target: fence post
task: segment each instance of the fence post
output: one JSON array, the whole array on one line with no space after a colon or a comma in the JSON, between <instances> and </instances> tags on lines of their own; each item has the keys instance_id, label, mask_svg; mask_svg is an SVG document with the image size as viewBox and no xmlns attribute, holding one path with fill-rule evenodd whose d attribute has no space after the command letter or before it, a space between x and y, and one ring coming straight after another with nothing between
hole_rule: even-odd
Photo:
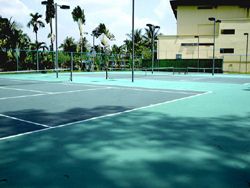
<instances>
[{"instance_id":1,"label":"fence post","mask_svg":"<svg viewBox=\"0 0 250 188\"><path fill-rule=\"evenodd\" d=\"M19 53L18 49L15 50L16 54L16 71L20 70L19 69Z\"/></svg>"},{"instance_id":2,"label":"fence post","mask_svg":"<svg viewBox=\"0 0 250 188\"><path fill-rule=\"evenodd\" d=\"M37 71L39 71L39 54L38 49L36 53L37 59L37 63L36 61L37 65Z\"/></svg>"},{"instance_id":3,"label":"fence post","mask_svg":"<svg viewBox=\"0 0 250 188\"><path fill-rule=\"evenodd\" d=\"M70 68L71 66L70 71L70 81L73 81L73 52L71 52L71 64Z\"/></svg>"},{"instance_id":4,"label":"fence post","mask_svg":"<svg viewBox=\"0 0 250 188\"><path fill-rule=\"evenodd\" d=\"M241 54L240 56L239 69L239 73L241 73Z\"/></svg>"}]
</instances>

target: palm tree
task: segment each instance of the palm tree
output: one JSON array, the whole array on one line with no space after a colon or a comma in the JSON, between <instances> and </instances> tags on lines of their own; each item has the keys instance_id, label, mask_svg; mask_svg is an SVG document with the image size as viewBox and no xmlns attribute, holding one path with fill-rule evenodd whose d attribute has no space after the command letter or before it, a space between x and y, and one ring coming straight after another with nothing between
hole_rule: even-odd
<instances>
[{"instance_id":1,"label":"palm tree","mask_svg":"<svg viewBox=\"0 0 250 188\"><path fill-rule=\"evenodd\" d=\"M19 29L15 29L12 31L11 42L11 48L16 50L11 50L12 56L13 57L15 57L15 59L17 66L17 70L19 70L19 66L20 61L22 64L24 60L27 56L27 53L24 51L22 50L28 49L30 44L30 39L27 34L23 33L23 31ZM21 48L21 52L20 50Z\"/></svg>"},{"instance_id":2,"label":"palm tree","mask_svg":"<svg viewBox=\"0 0 250 188\"><path fill-rule=\"evenodd\" d=\"M12 18L8 19L6 18L2 18L0 15L0 57L2 64L4 64L8 61L10 60L14 63L16 60L16 66L12 67L8 67L12 70L18 69L19 65L19 61L21 61L25 59L27 55L24 51L20 51L19 49L27 49L30 43L30 39L29 38L21 29L15 21L12 21Z\"/></svg>"},{"instance_id":3,"label":"palm tree","mask_svg":"<svg viewBox=\"0 0 250 188\"><path fill-rule=\"evenodd\" d=\"M82 41L79 41L77 45L78 46L77 50L79 53L79 46L80 48L82 44L82 51L85 52L87 51L88 47L88 39L87 41L86 37L83 37Z\"/></svg>"},{"instance_id":4,"label":"palm tree","mask_svg":"<svg viewBox=\"0 0 250 188\"><path fill-rule=\"evenodd\" d=\"M153 31L152 33L152 28L148 29L150 28L145 28L145 34L143 36L144 42L145 40L145 45L149 48L151 48L152 44L152 35ZM158 32L154 32L154 36L153 37L155 42L158 38L159 33ZM155 46L156 48L156 43Z\"/></svg>"},{"instance_id":5,"label":"palm tree","mask_svg":"<svg viewBox=\"0 0 250 188\"><path fill-rule=\"evenodd\" d=\"M79 28L80 36L80 43L81 53L82 55L83 47L83 24L85 24L85 20L84 9L81 9L80 6L78 6L74 8L72 12L72 16L74 21L77 22Z\"/></svg>"},{"instance_id":6,"label":"palm tree","mask_svg":"<svg viewBox=\"0 0 250 188\"><path fill-rule=\"evenodd\" d=\"M128 39L127 39L123 41L125 42L124 43L123 48L125 49L125 53L131 53L132 55L132 40Z\"/></svg>"},{"instance_id":7,"label":"palm tree","mask_svg":"<svg viewBox=\"0 0 250 188\"><path fill-rule=\"evenodd\" d=\"M0 36L1 44L0 46L3 48L8 48L12 49L16 47L16 45L18 42L18 34L20 31L20 30L17 25L16 22L11 20L11 18L9 19L0 17Z\"/></svg>"},{"instance_id":8,"label":"palm tree","mask_svg":"<svg viewBox=\"0 0 250 188\"><path fill-rule=\"evenodd\" d=\"M76 52L77 46L77 45L74 38L72 37L66 37L66 38L63 42L60 47L61 49L62 47L63 51L68 52Z\"/></svg>"},{"instance_id":9,"label":"palm tree","mask_svg":"<svg viewBox=\"0 0 250 188\"><path fill-rule=\"evenodd\" d=\"M115 43L111 48L112 54L121 54L122 52L122 46L117 46Z\"/></svg>"},{"instance_id":10,"label":"palm tree","mask_svg":"<svg viewBox=\"0 0 250 188\"><path fill-rule=\"evenodd\" d=\"M112 53L113 60L115 60L119 68L121 66L121 62L124 57L125 53L124 54L125 50L123 45L119 46L118 46L115 44L114 44L111 49L111 53Z\"/></svg>"},{"instance_id":11,"label":"palm tree","mask_svg":"<svg viewBox=\"0 0 250 188\"><path fill-rule=\"evenodd\" d=\"M107 73L108 67L108 57L107 53L108 55L107 43L107 39L112 40L116 39L115 38L115 36L111 33L110 32L106 27L104 23L100 23L98 27L95 28L92 32L93 36L97 38L101 36L102 36L101 39L101 43L103 47L101 51L102 51L103 55L103 59L105 63L104 64L106 72L106 80L108 77L108 71Z\"/></svg>"},{"instance_id":12,"label":"palm tree","mask_svg":"<svg viewBox=\"0 0 250 188\"><path fill-rule=\"evenodd\" d=\"M53 46L54 36L53 31L52 20L55 16L55 11L54 0L47 0L46 11L46 17L45 19L47 24L50 24L50 35L49 33L48 38L50 38L51 42L50 50L53 51Z\"/></svg>"},{"instance_id":13,"label":"palm tree","mask_svg":"<svg viewBox=\"0 0 250 188\"><path fill-rule=\"evenodd\" d=\"M37 70L39 70L38 54L38 37L37 35L39 34L37 34L40 27L45 27L44 23L41 21L42 15L38 14L40 13L36 13L34 14L30 13L31 19L28 23L27 25L30 29L31 25L33 28L33 32L35 32L36 38L36 42L37 58Z\"/></svg>"},{"instance_id":14,"label":"palm tree","mask_svg":"<svg viewBox=\"0 0 250 188\"><path fill-rule=\"evenodd\" d=\"M143 39L142 30L140 29L136 29L138 30L135 30L134 36L135 50L135 54L140 55L142 51L145 44ZM124 41L127 46L128 51L131 53L132 53L132 34L128 34L126 35L130 38Z\"/></svg>"},{"instance_id":15,"label":"palm tree","mask_svg":"<svg viewBox=\"0 0 250 188\"><path fill-rule=\"evenodd\" d=\"M104 23L100 23L98 27L93 30L92 33L97 39L99 37L103 34L105 34L108 39L110 40L114 40L115 38L115 36L111 33L110 32L107 28Z\"/></svg>"},{"instance_id":16,"label":"palm tree","mask_svg":"<svg viewBox=\"0 0 250 188\"><path fill-rule=\"evenodd\" d=\"M0 48L5 48L12 49L19 48L19 47L24 49L28 47L29 46L30 40L27 34L23 33L23 32L18 24L14 21L12 21L12 18L8 19L6 18L2 18L0 15Z\"/></svg>"},{"instance_id":17,"label":"palm tree","mask_svg":"<svg viewBox=\"0 0 250 188\"><path fill-rule=\"evenodd\" d=\"M95 38L98 38L98 28L95 28L92 32L92 34L91 34L93 37L93 50L97 51L96 50L96 48L94 40L95 42Z\"/></svg>"},{"instance_id":18,"label":"palm tree","mask_svg":"<svg viewBox=\"0 0 250 188\"><path fill-rule=\"evenodd\" d=\"M38 49L40 50L41 58L41 68L39 69L44 70L46 68L45 64L45 60L44 55L45 57L45 51L48 51L49 49L46 45L46 43L44 42L39 42L38 45Z\"/></svg>"},{"instance_id":19,"label":"palm tree","mask_svg":"<svg viewBox=\"0 0 250 188\"><path fill-rule=\"evenodd\" d=\"M31 13L30 12L31 19L28 23L27 25L30 29L31 25L33 28L33 32L35 32L36 37L37 51L38 49L38 32L39 28L44 27L45 27L45 26L41 19L42 17L42 15L38 13L33 14Z\"/></svg>"}]
</instances>

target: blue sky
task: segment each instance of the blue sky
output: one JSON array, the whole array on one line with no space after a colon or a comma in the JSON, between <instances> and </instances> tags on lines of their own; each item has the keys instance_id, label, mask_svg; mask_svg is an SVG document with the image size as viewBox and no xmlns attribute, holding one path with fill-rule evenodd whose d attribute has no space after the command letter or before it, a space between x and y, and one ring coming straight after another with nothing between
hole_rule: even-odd
<instances>
[{"instance_id":1,"label":"blue sky","mask_svg":"<svg viewBox=\"0 0 250 188\"><path fill-rule=\"evenodd\" d=\"M78 5L85 10L86 22L84 26L84 31L89 33L101 23L104 23L110 31L115 35L116 40L114 43L121 45L126 38L126 34L131 32L131 14L132 0L54 0L59 4L71 5L71 10L64 10L58 9L58 41L59 45L68 35L79 41L79 32L77 23L73 21L71 14L73 8ZM164 34L171 35L176 34L176 22L170 6L169 0L135 0L135 28L145 28L147 23L157 24L161 26L160 32ZM10 17L21 25L24 32L28 34L34 42L35 34L31 32L33 30L26 27L26 26L30 18L29 14L39 12L45 19L45 6L41 6L41 0L0 0L1 7L0 8L0 15L3 17L11 18ZM39 41L45 41L49 46L49 41L47 37L49 30L49 25L46 24L46 27L39 30L38 37ZM88 42L92 43L92 36L87 35Z\"/></svg>"}]
</instances>

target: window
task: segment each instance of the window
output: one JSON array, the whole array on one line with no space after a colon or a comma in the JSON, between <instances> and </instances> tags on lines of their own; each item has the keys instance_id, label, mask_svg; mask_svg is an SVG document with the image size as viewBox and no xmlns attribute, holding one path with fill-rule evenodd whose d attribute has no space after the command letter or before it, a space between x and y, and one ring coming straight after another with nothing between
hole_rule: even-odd
<instances>
[{"instance_id":1,"label":"window","mask_svg":"<svg viewBox=\"0 0 250 188\"><path fill-rule=\"evenodd\" d=\"M182 59L182 54L176 54L176 59Z\"/></svg>"},{"instance_id":2,"label":"window","mask_svg":"<svg viewBox=\"0 0 250 188\"><path fill-rule=\"evenodd\" d=\"M198 9L213 9L213 6L198 6Z\"/></svg>"},{"instance_id":3,"label":"window","mask_svg":"<svg viewBox=\"0 0 250 188\"><path fill-rule=\"evenodd\" d=\"M199 43L199 46L213 46L215 44L213 43Z\"/></svg>"},{"instance_id":4,"label":"window","mask_svg":"<svg viewBox=\"0 0 250 188\"><path fill-rule=\"evenodd\" d=\"M181 46L197 46L197 43L181 43Z\"/></svg>"},{"instance_id":5,"label":"window","mask_svg":"<svg viewBox=\"0 0 250 188\"><path fill-rule=\"evenodd\" d=\"M230 35L231 34L235 34L235 29L222 29L221 32L221 34Z\"/></svg>"},{"instance_id":6,"label":"window","mask_svg":"<svg viewBox=\"0 0 250 188\"><path fill-rule=\"evenodd\" d=\"M181 46L198 46L198 43L181 43ZM212 46L215 44L213 43L199 43L199 46Z\"/></svg>"},{"instance_id":7,"label":"window","mask_svg":"<svg viewBox=\"0 0 250 188\"><path fill-rule=\"evenodd\" d=\"M234 48L221 48L220 51L220 53L234 53Z\"/></svg>"}]
</instances>

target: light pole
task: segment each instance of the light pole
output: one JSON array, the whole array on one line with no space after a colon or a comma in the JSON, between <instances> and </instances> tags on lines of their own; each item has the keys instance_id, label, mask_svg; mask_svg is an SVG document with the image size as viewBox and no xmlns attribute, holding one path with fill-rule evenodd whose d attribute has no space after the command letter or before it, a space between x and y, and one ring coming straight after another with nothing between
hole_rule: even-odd
<instances>
[{"instance_id":1,"label":"light pole","mask_svg":"<svg viewBox=\"0 0 250 188\"><path fill-rule=\"evenodd\" d=\"M216 27L216 23L221 23L221 20L219 20L214 17L209 17L208 20L213 22L214 26L213 37L213 44L214 42L213 49L213 61L212 70L212 74L214 77L215 67L215 39Z\"/></svg>"},{"instance_id":2,"label":"light pole","mask_svg":"<svg viewBox=\"0 0 250 188\"><path fill-rule=\"evenodd\" d=\"M70 9L70 6L66 5L60 5L56 3L54 3L55 11L55 28L56 36L55 40L56 46L56 55L55 62L56 76L58 79L58 31L57 24L58 26L57 22L58 18L57 13L57 7L60 7L60 9ZM43 5L47 5L48 3L48 1L42 1L41 4Z\"/></svg>"},{"instance_id":3,"label":"light pole","mask_svg":"<svg viewBox=\"0 0 250 188\"><path fill-rule=\"evenodd\" d=\"M200 59L199 54L199 48L200 40L199 39L201 38L197 35L195 36L194 37L198 39L198 44L197 42L198 50L198 58L197 65L198 69L197 72L199 72L199 63Z\"/></svg>"},{"instance_id":4,"label":"light pole","mask_svg":"<svg viewBox=\"0 0 250 188\"><path fill-rule=\"evenodd\" d=\"M134 0L132 0L132 82L134 82L134 45L135 47L134 41L135 43L134 38L134 3L135 5Z\"/></svg>"},{"instance_id":5,"label":"light pole","mask_svg":"<svg viewBox=\"0 0 250 188\"><path fill-rule=\"evenodd\" d=\"M246 47L246 74L248 71L247 63L248 59L248 43L249 33L245 33L243 34L247 36Z\"/></svg>"},{"instance_id":6,"label":"light pole","mask_svg":"<svg viewBox=\"0 0 250 188\"><path fill-rule=\"evenodd\" d=\"M154 63L154 39L158 32L160 28L160 26L156 26L152 24L147 24L145 25L149 27L149 30L151 34L152 51L152 73L153 75Z\"/></svg>"}]
</instances>

